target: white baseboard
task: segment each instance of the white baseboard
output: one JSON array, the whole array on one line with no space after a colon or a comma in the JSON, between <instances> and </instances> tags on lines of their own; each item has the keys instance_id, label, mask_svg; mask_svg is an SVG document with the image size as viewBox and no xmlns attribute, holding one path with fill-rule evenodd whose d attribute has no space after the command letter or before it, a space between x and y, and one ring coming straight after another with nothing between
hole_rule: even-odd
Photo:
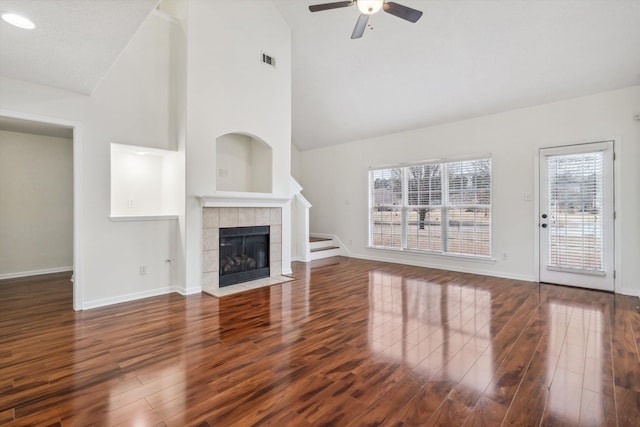
<instances>
[{"instance_id":1,"label":"white baseboard","mask_svg":"<svg viewBox=\"0 0 640 427\"><path fill-rule=\"evenodd\" d=\"M43 269L28 271L0 274L0 280L40 275L56 273L67 272L73 272L73 266L67 266L65 267L60 267Z\"/></svg>"},{"instance_id":2,"label":"white baseboard","mask_svg":"<svg viewBox=\"0 0 640 427\"><path fill-rule=\"evenodd\" d=\"M85 301L82 306L83 310L91 309L126 302L167 294L175 291L172 287L164 287L166 288L161 288L127 294L109 298L100 299L89 301Z\"/></svg>"},{"instance_id":3,"label":"white baseboard","mask_svg":"<svg viewBox=\"0 0 640 427\"><path fill-rule=\"evenodd\" d=\"M640 290L636 289L622 288L619 290L619 294L624 295L640 298Z\"/></svg>"},{"instance_id":4,"label":"white baseboard","mask_svg":"<svg viewBox=\"0 0 640 427\"><path fill-rule=\"evenodd\" d=\"M180 285L182 286L173 286L171 289L172 291L184 296L195 294L202 292L201 288L197 287L185 288L187 287Z\"/></svg>"},{"instance_id":5,"label":"white baseboard","mask_svg":"<svg viewBox=\"0 0 640 427\"><path fill-rule=\"evenodd\" d=\"M533 276L506 273L494 271L489 271L471 268L461 267L452 267L452 266L429 262L420 262L409 260L400 260L374 256L363 254L350 254L352 258L364 259L366 260L384 262L430 268L465 273L502 278L516 280L531 282L537 282Z\"/></svg>"}]
</instances>

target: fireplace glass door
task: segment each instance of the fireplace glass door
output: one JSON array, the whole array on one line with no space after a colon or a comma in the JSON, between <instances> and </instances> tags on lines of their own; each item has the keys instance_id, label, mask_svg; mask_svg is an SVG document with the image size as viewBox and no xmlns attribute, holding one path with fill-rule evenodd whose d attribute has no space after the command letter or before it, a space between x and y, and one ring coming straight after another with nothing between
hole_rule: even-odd
<instances>
[{"instance_id":1,"label":"fireplace glass door","mask_svg":"<svg viewBox=\"0 0 640 427\"><path fill-rule=\"evenodd\" d=\"M252 227L220 228L220 235L219 286L221 287L253 280L260 278L269 277L269 251L270 247L269 236L269 226L256 226Z\"/></svg>"}]
</instances>

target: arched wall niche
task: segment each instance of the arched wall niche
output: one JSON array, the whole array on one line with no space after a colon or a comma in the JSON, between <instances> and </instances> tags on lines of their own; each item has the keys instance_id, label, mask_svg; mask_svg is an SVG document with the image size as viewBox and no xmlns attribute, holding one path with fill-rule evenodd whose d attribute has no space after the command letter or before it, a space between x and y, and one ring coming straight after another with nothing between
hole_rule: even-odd
<instances>
[{"instance_id":1,"label":"arched wall niche","mask_svg":"<svg viewBox=\"0 0 640 427\"><path fill-rule=\"evenodd\" d=\"M255 136L243 133L227 133L216 138L216 191L272 193L272 148L265 142Z\"/></svg>"}]
</instances>

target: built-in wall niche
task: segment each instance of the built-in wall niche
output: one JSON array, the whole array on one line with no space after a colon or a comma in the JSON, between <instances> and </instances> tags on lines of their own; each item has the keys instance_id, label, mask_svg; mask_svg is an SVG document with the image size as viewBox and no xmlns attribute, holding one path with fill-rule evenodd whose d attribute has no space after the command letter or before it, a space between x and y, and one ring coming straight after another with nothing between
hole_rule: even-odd
<instances>
[{"instance_id":1,"label":"built-in wall niche","mask_svg":"<svg viewBox=\"0 0 640 427\"><path fill-rule=\"evenodd\" d=\"M174 151L112 143L111 148L111 219L157 218L176 216L179 211L179 193L182 180L179 171L179 162L178 153Z\"/></svg>"},{"instance_id":2,"label":"built-in wall niche","mask_svg":"<svg viewBox=\"0 0 640 427\"><path fill-rule=\"evenodd\" d=\"M216 186L217 191L241 192L272 193L272 150L270 146L261 140L248 135L237 133L229 133L216 138L216 169L217 173Z\"/></svg>"}]
</instances>

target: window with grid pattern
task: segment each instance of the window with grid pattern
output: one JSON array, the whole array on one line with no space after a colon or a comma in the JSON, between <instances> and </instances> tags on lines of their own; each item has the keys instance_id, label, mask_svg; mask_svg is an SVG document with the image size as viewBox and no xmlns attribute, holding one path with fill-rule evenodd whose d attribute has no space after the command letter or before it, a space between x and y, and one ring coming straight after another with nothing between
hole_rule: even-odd
<instances>
[{"instance_id":1,"label":"window with grid pattern","mask_svg":"<svg viewBox=\"0 0 640 427\"><path fill-rule=\"evenodd\" d=\"M391 168L370 171L371 191L371 202L373 207L370 211L371 239L376 242L376 246L395 248L401 248L402 234L402 220L403 188L402 177L403 173L401 168Z\"/></svg>"},{"instance_id":2,"label":"window with grid pattern","mask_svg":"<svg viewBox=\"0 0 640 427\"><path fill-rule=\"evenodd\" d=\"M485 258L491 256L491 158L422 164L374 169L369 171L370 190L369 245L373 247L432 252Z\"/></svg>"},{"instance_id":3,"label":"window with grid pattern","mask_svg":"<svg viewBox=\"0 0 640 427\"><path fill-rule=\"evenodd\" d=\"M567 268L589 271L603 271L604 239L603 240L604 220L602 213L604 203L603 192L603 170L604 152L598 152L547 157L549 204L547 208L550 217L549 228L548 267Z\"/></svg>"}]
</instances>

